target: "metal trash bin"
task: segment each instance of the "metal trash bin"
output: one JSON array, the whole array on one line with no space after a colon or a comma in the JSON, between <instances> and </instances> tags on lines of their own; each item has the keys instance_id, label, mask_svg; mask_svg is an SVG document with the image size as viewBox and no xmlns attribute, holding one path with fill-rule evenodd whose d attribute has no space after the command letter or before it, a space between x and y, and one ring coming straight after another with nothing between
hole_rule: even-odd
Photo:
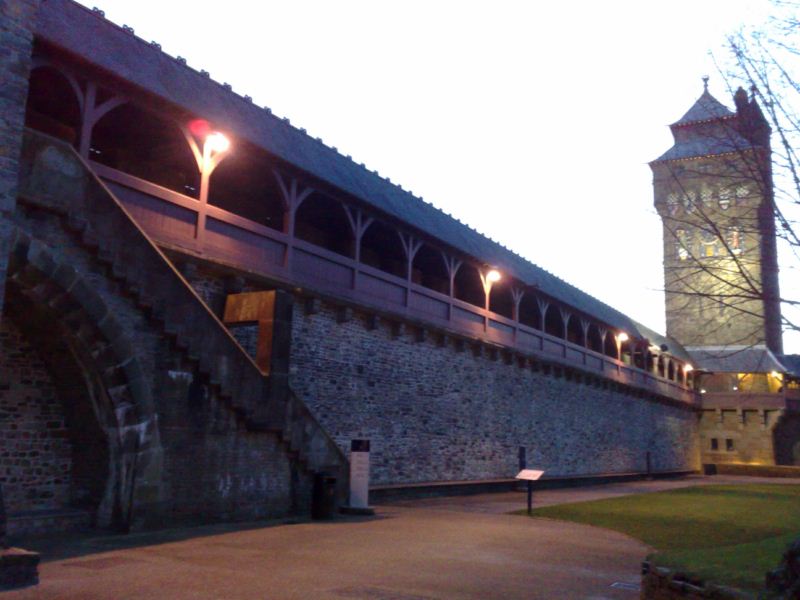
<instances>
[{"instance_id":1,"label":"metal trash bin","mask_svg":"<svg viewBox=\"0 0 800 600\"><path fill-rule=\"evenodd\" d=\"M317 520L329 520L335 517L337 510L337 478L327 473L316 473L314 477L312 495L311 518Z\"/></svg>"}]
</instances>

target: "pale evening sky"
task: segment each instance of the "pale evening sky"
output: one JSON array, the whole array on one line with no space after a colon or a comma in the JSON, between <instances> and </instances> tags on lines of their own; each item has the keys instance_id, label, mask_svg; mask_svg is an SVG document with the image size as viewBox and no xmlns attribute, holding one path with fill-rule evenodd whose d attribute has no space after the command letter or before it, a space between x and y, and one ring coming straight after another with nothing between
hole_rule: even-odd
<instances>
[{"instance_id":1,"label":"pale evening sky","mask_svg":"<svg viewBox=\"0 0 800 600\"><path fill-rule=\"evenodd\" d=\"M664 331L661 228L653 207L651 173L647 163L672 145L668 124L678 119L702 92L701 76L711 75L710 92L731 107L729 94L708 53L720 50L725 34L742 24L763 22L768 9L766 1L722 0L651 2L418 1L388 2L354 0L285 2L229 0L225 2L90 0L83 4L100 7L111 21L132 26L139 37L159 42L167 54L184 56L191 67L204 70L309 132L534 262L654 329ZM785 336L786 352L800 352L800 339ZM782 287L788 288L791 272L787 263L782 274Z\"/></svg>"}]
</instances>

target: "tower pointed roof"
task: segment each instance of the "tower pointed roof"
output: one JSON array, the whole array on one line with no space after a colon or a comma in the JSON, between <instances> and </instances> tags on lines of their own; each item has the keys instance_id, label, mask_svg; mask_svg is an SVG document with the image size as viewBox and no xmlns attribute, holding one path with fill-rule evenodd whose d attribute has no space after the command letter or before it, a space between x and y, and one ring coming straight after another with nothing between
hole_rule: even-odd
<instances>
[{"instance_id":1,"label":"tower pointed roof","mask_svg":"<svg viewBox=\"0 0 800 600\"><path fill-rule=\"evenodd\" d=\"M671 125L673 127L686 125L692 123L720 119L734 116L735 114L710 94L708 90L708 78L704 77L704 90L702 94L687 112L676 122Z\"/></svg>"},{"instance_id":2,"label":"tower pointed roof","mask_svg":"<svg viewBox=\"0 0 800 600\"><path fill-rule=\"evenodd\" d=\"M753 147L753 144L741 135L736 126L735 119L737 115L710 94L708 90L708 77L703 77L704 89L702 94L682 117L670 126L675 142L671 148L651 163L672 160L679 160L739 151Z\"/></svg>"}]
</instances>

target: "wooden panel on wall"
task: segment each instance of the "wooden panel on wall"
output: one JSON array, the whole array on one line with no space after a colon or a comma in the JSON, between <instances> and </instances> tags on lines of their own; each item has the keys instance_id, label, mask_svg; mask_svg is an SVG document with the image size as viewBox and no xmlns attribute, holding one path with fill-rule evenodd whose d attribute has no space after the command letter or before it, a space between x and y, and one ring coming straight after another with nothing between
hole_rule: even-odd
<instances>
[{"instance_id":1,"label":"wooden panel on wall","mask_svg":"<svg viewBox=\"0 0 800 600\"><path fill-rule=\"evenodd\" d=\"M400 306L404 305L405 292L405 288L401 286L365 273L360 273L358 290L383 301L391 303Z\"/></svg>"},{"instance_id":2,"label":"wooden panel on wall","mask_svg":"<svg viewBox=\"0 0 800 600\"><path fill-rule=\"evenodd\" d=\"M109 181L105 183L149 236L159 240L189 244L193 243L196 225L196 212L176 205L168 201L151 196Z\"/></svg>"},{"instance_id":3,"label":"wooden panel on wall","mask_svg":"<svg viewBox=\"0 0 800 600\"><path fill-rule=\"evenodd\" d=\"M216 219L208 217L206 223L205 248L211 256L219 255L262 271L264 266L282 264L286 245L280 242Z\"/></svg>"},{"instance_id":4,"label":"wooden panel on wall","mask_svg":"<svg viewBox=\"0 0 800 600\"><path fill-rule=\"evenodd\" d=\"M412 290L409 304L411 308L441 319L447 319L448 313L448 303Z\"/></svg>"},{"instance_id":5,"label":"wooden panel on wall","mask_svg":"<svg viewBox=\"0 0 800 600\"><path fill-rule=\"evenodd\" d=\"M295 275L311 283L324 285L330 288L349 288L352 280L352 268L339 264L329 259L312 254L296 247L294 254L293 270Z\"/></svg>"}]
</instances>

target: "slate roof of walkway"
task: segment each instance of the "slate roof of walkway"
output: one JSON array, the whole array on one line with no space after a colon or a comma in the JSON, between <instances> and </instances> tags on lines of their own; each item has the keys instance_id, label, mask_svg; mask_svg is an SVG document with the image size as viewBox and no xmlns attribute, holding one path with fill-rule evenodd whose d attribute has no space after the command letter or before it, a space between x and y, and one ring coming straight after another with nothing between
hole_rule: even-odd
<instances>
[{"instance_id":1,"label":"slate roof of walkway","mask_svg":"<svg viewBox=\"0 0 800 600\"><path fill-rule=\"evenodd\" d=\"M212 121L218 127L263 148L272 154L422 232L480 261L496 266L506 273L556 299L611 326L671 347L673 354L677 354L677 343L639 324L620 312L514 253L429 204L360 165L290 124L160 50L156 47L71 0L43 0L40 11L37 36L171 103Z\"/></svg>"}]
</instances>

